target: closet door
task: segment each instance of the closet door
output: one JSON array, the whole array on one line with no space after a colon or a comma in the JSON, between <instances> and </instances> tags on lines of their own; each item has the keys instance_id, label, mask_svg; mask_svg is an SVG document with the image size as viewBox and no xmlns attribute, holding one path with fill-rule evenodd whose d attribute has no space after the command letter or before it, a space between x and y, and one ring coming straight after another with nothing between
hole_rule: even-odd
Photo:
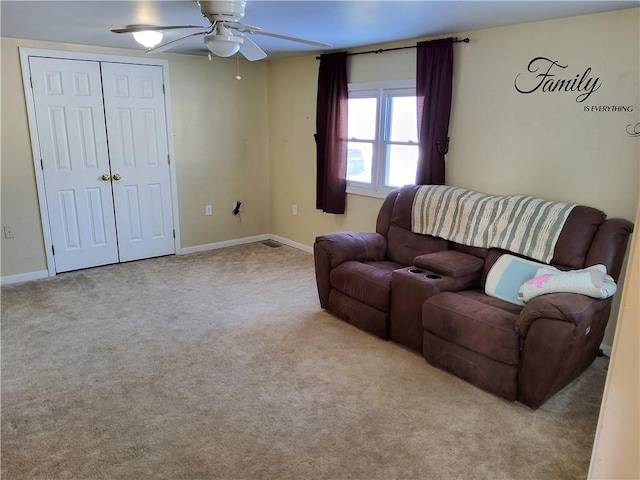
<instances>
[{"instance_id":1,"label":"closet door","mask_svg":"<svg viewBox=\"0 0 640 480\"><path fill-rule=\"evenodd\" d=\"M157 66L110 63L102 63L103 88L109 152L111 165L113 191L120 256L120 261L126 261L175 253L170 184L170 177L162 68Z\"/></svg>"},{"instance_id":2,"label":"closet door","mask_svg":"<svg viewBox=\"0 0 640 480\"><path fill-rule=\"evenodd\" d=\"M45 190L56 271L61 272L118 262L118 253L112 195L101 82L100 66L99 62L30 57L29 60L42 165L45 181Z\"/></svg>"}]
</instances>

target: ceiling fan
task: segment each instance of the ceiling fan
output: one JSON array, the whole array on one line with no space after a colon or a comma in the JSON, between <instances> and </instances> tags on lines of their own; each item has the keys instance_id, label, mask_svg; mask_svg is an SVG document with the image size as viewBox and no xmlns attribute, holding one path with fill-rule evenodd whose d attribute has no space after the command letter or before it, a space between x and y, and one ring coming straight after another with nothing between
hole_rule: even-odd
<instances>
[{"instance_id":1,"label":"ceiling fan","mask_svg":"<svg viewBox=\"0 0 640 480\"><path fill-rule=\"evenodd\" d=\"M258 27L240 23L245 14L246 0L218 0L210 1L200 0L198 2L202 15L208 19L210 23L208 27L189 25L161 26L143 25L132 25L122 28L111 29L112 33L131 33L135 36L141 32L154 32L158 38L148 45L156 45L161 39L161 33L166 30L187 29L199 29L200 31L190 33L179 38L156 46L148 47L147 52L161 52L172 48L194 37L203 36L204 43L211 54L222 57L230 57L239 51L247 60L252 61L264 59L267 55L261 48L250 39L248 34L254 34L274 37L315 46L331 48L330 44L265 31Z\"/></svg>"}]
</instances>

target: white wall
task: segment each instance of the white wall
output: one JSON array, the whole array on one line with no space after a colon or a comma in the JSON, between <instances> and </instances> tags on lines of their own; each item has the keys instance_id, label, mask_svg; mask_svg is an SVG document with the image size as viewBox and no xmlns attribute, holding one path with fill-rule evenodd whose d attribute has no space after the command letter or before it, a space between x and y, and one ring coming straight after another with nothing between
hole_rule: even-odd
<instances>
[{"instance_id":1,"label":"white wall","mask_svg":"<svg viewBox=\"0 0 640 480\"><path fill-rule=\"evenodd\" d=\"M638 195L639 163L639 141L626 133L626 126L640 121L638 49L639 39L638 9L499 28L470 33L472 43L456 48L454 98L450 132L451 142L447 159L448 177L454 184L497 194L525 193L540 196L547 199L574 202L602 209L610 216L634 220ZM520 88L532 88L543 68L533 74L527 72L528 61L539 56L544 56L569 66L565 69L555 68L556 78L573 79L591 67L591 76L600 78L601 87L581 104L575 100L579 92L540 92L520 95L513 85L518 74ZM585 112L585 106L631 106L632 112Z\"/></svg>"}]
</instances>

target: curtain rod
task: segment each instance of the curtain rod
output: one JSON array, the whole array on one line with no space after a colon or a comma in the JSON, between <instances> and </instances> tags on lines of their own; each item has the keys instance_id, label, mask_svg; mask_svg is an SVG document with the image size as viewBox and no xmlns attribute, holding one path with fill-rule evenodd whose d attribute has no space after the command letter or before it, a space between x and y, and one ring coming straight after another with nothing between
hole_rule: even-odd
<instances>
[{"instance_id":1,"label":"curtain rod","mask_svg":"<svg viewBox=\"0 0 640 480\"><path fill-rule=\"evenodd\" d=\"M347 53L347 56L351 56L367 54L373 54L371 53L378 54L384 52L402 50L406 49L417 48L417 45L413 45L411 46L407 46L391 48L374 50L359 52ZM456 37L454 37L453 43L469 43L470 39L468 37L463 39L459 39ZM320 56L316 56L316 60L320 60Z\"/></svg>"}]
</instances>

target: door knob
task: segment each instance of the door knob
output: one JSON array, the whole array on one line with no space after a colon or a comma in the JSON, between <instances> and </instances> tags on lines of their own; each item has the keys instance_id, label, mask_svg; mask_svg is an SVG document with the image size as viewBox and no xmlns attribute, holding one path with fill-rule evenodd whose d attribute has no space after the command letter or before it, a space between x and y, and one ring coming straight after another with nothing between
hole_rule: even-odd
<instances>
[{"instance_id":1,"label":"door knob","mask_svg":"<svg viewBox=\"0 0 640 480\"><path fill-rule=\"evenodd\" d=\"M121 179L121 178L120 174L116 173L114 174L113 175L113 180L117 181Z\"/></svg>"},{"instance_id":2,"label":"door knob","mask_svg":"<svg viewBox=\"0 0 640 480\"><path fill-rule=\"evenodd\" d=\"M101 179L104 181L106 181L110 180L110 175L108 173L104 173L101 175Z\"/></svg>"}]
</instances>

